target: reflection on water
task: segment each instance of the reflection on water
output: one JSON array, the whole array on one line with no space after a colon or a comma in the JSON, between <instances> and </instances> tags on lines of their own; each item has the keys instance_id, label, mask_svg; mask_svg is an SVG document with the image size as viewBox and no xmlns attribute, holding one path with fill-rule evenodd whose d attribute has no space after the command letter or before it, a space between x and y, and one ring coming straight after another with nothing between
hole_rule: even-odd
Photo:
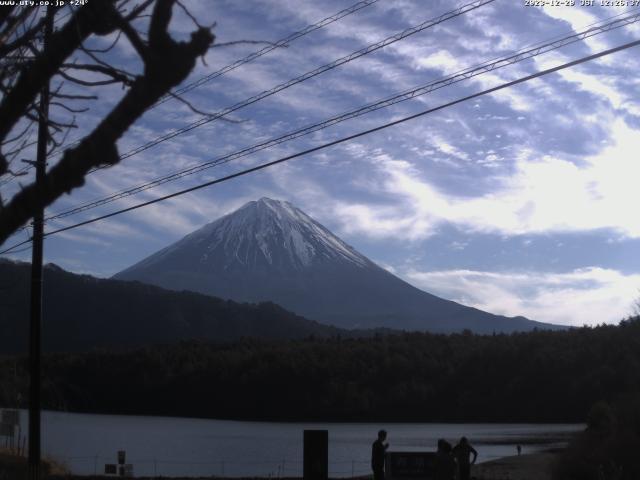
<instances>
[{"instance_id":1,"label":"reflection on water","mask_svg":"<svg viewBox=\"0 0 640 480\"><path fill-rule=\"evenodd\" d=\"M583 425L465 424L284 423L192 419L163 417L117 416L43 412L42 420L43 448L44 454L66 464L74 474L103 474L105 463L117 463L117 450L127 451L127 463L133 463L135 476L155 475L170 476L302 476L302 438L304 429L328 429L330 476L349 476L370 473L370 447L380 427L389 432L390 451L435 450L438 437L454 442L465 434L479 452L479 462L516 453L516 444L522 445L524 454L564 445L571 434L582 429ZM27 430L27 412L22 412L23 431Z\"/></svg>"}]
</instances>

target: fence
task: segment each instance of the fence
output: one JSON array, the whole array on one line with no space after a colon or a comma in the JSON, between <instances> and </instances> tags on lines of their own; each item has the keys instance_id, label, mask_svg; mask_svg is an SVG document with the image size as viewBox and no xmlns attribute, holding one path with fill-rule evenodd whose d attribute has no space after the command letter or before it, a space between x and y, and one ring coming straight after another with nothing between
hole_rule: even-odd
<instances>
[{"instance_id":1,"label":"fence","mask_svg":"<svg viewBox=\"0 0 640 480\"><path fill-rule=\"evenodd\" d=\"M291 477L302 477L303 464L301 460L285 459L274 459L250 460L242 461L227 459L217 459L209 461L195 461L177 460L162 458L127 458L127 462L133 465L134 476L159 476L163 477L182 476L201 476L205 477L214 476L239 477L255 476L276 479ZM55 460L75 474L96 475L104 474L105 465L115 463L115 457L96 456L56 456ZM329 477L353 477L371 474L370 460L359 460L329 461Z\"/></svg>"}]
</instances>

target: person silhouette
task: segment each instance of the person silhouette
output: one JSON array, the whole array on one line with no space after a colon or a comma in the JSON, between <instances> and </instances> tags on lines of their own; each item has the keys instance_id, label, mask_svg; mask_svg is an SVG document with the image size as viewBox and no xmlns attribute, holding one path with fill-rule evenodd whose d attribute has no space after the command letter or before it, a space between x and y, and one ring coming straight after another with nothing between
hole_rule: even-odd
<instances>
[{"instance_id":1,"label":"person silhouette","mask_svg":"<svg viewBox=\"0 0 640 480\"><path fill-rule=\"evenodd\" d=\"M453 452L458 464L459 474L458 480L470 480L470 466L476 462L477 456L477 452L469 443L467 437L462 437L457 445L454 447ZM473 460L470 461L470 455L473 454Z\"/></svg>"},{"instance_id":2,"label":"person silhouette","mask_svg":"<svg viewBox=\"0 0 640 480\"><path fill-rule=\"evenodd\" d=\"M374 480L385 480L385 454L389 445L388 443L384 443L387 437L387 432L381 429L378 433L378 438L373 442L372 447L371 465L374 475Z\"/></svg>"},{"instance_id":3,"label":"person silhouette","mask_svg":"<svg viewBox=\"0 0 640 480\"><path fill-rule=\"evenodd\" d=\"M521 445L517 445L516 450L517 448L517 454L518 456L521 455L522 448Z\"/></svg>"},{"instance_id":4,"label":"person silhouette","mask_svg":"<svg viewBox=\"0 0 640 480\"><path fill-rule=\"evenodd\" d=\"M455 476L456 465L455 460L452 454L452 447L450 443L443 439L438 439L438 447L436 455L434 468L435 480L454 480Z\"/></svg>"}]
</instances>

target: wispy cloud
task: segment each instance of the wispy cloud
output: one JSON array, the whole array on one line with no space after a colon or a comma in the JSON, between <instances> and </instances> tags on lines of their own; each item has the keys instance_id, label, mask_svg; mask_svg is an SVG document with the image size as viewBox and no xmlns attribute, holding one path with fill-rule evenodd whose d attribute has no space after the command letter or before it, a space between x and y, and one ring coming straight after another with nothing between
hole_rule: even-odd
<instances>
[{"instance_id":1,"label":"wispy cloud","mask_svg":"<svg viewBox=\"0 0 640 480\"><path fill-rule=\"evenodd\" d=\"M632 314L632 306L640 285L640 274L626 275L614 270L590 267L562 273L528 272L497 272L462 270L448 270L425 272L413 270L402 272L404 277L419 288L492 313L514 316L522 315L535 320L559 324L579 326L606 323L616 323Z\"/></svg>"},{"instance_id":2,"label":"wispy cloud","mask_svg":"<svg viewBox=\"0 0 640 480\"><path fill-rule=\"evenodd\" d=\"M635 181L640 177L640 166L632 153L640 148L640 133L617 119L611 126L612 141L596 155L586 158L579 165L569 160L548 155L536 156L536 152L529 151L515 162L512 174L500 173L500 187L483 196L465 197L448 194L429 181L427 176L410 161L396 159L387 154L370 152L369 162L377 173L375 182L370 182L371 188L386 196L382 205L348 204L337 205L336 210L350 230L373 236L402 236L409 239L424 238L434 233L435 227L442 222L450 222L468 229L486 232L498 232L509 235L550 232L585 231L607 228L614 229L629 237L640 238L640 221L633 211L633 206L640 201L640 194Z\"/></svg>"},{"instance_id":3,"label":"wispy cloud","mask_svg":"<svg viewBox=\"0 0 640 480\"><path fill-rule=\"evenodd\" d=\"M464 299L485 309L550 321L591 322L622 315L622 303L635 279L630 269L618 275L610 256L581 253L556 280L525 262L528 252L536 258L547 258L541 242L516 237L523 234L553 239L569 232L578 237L604 231L623 245L627 254L637 250L633 239L640 239L640 221L632 208L639 200L640 109L637 52L630 50L456 106L280 166L67 233L48 243L47 259L84 271L111 274L250 200L265 196L290 200L392 270L403 272L409 259L414 272L430 272L429 284L456 299ZM574 32L626 10L613 8L530 8L519 2L499 1L420 33L276 95L234 114L242 123L211 122L88 177L85 186L60 199L49 211L58 211L226 154L486 61L505 56L524 47ZM442 0L383 0L189 92L186 97L201 109L214 112L464 3ZM403 117L638 37L638 25L615 31L503 69L497 70L291 142L56 223L58 227L125 207ZM346 7L339 0L220 0L213 11L205 0L189 6L203 24L216 23L217 41L277 40ZM146 113L117 144L123 153L201 117L173 99ZM193 81L262 47L253 44L211 49L187 82ZM510 238L523 255L510 254L509 270L476 260L492 248L481 246L486 238ZM84 115L74 138L83 136L124 93L119 86L103 89L89 114ZM119 66L137 71L142 67L133 48L125 39L111 54ZM192 21L177 10L171 27L178 38L185 38L194 27ZM589 310L589 318L565 308L574 298L580 310ZM91 38L90 46L105 47L113 38ZM2 189L6 197L20 190L19 180ZM469 292L454 289L458 277ZM435 254L440 278L432 271ZM590 277L589 282L575 280L581 275ZM605 249L601 242L593 241L594 248ZM426 246L441 245L437 253Z\"/></svg>"}]
</instances>

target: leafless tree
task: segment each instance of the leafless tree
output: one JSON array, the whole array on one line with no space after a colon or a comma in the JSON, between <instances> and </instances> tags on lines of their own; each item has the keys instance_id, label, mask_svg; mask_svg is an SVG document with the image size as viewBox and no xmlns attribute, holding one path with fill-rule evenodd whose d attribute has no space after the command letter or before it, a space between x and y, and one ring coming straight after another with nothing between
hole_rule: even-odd
<instances>
[{"instance_id":1,"label":"leafless tree","mask_svg":"<svg viewBox=\"0 0 640 480\"><path fill-rule=\"evenodd\" d=\"M91 0L78 8L55 11L51 8L0 7L0 175L19 175L24 168L23 157L33 144L33 134L41 114L38 99L43 86L51 81L51 104L59 112L67 112L67 119L48 117L48 151L62 150L60 159L46 171L42 188L32 183L24 186L9 199L0 199L0 245L23 225L27 224L38 207L51 205L58 197L84 184L86 174L93 169L116 164L120 161L116 142L145 111L183 81L193 69L198 59L213 45L214 37L210 27L202 27L179 0ZM88 104L98 98L96 90L112 84L122 84L123 96L80 141L64 146L67 133L77 125ZM191 17L196 26L188 41L177 41L170 35L169 26L174 8L180 8ZM139 73L132 73L113 61L112 48L126 38L139 59ZM42 47L47 13L61 24L51 33L47 46ZM112 44L102 49L88 47L89 40L109 35L115 38ZM80 85L86 91L77 93Z\"/></svg>"}]
</instances>

